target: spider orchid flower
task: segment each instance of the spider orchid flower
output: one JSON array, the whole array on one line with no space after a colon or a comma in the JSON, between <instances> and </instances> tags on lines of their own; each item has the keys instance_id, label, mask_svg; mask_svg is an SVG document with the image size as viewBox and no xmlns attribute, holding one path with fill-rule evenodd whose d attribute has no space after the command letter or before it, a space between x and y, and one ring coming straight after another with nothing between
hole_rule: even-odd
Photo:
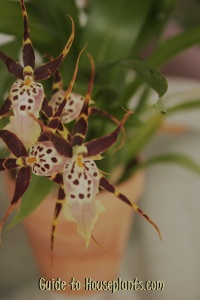
<instances>
[{"instance_id":1,"label":"spider orchid flower","mask_svg":"<svg viewBox=\"0 0 200 300\"><path fill-rule=\"evenodd\" d=\"M35 175L49 177L54 176L60 172L63 168L63 165L65 161L65 157L59 154L56 150L54 146L51 141L38 142L30 148L29 152L28 152L20 139L13 133L6 130L0 130L0 137L4 142L15 157L7 158L0 158L0 171L15 169L18 169L16 177L16 183L14 193L9 207L5 214L4 218L0 224L0 232L1 234L2 227L7 218L13 210L29 186L31 181L31 170Z\"/></svg>"},{"instance_id":2,"label":"spider orchid flower","mask_svg":"<svg viewBox=\"0 0 200 300\"><path fill-rule=\"evenodd\" d=\"M80 114L74 126L70 141L57 136L43 126L43 129L48 137L52 142L54 146L60 155L64 155L66 159L63 169L63 179L60 184L59 194L54 213L54 219L52 227L51 242L51 249L53 252L53 247L56 227L58 218L62 208L66 219L76 222L79 234L85 239L86 247L89 245L93 229L99 215L103 212L104 208L100 201L96 199L100 188L112 193L119 199L133 208L138 213L154 226L161 238L160 232L157 226L137 205L133 203L115 187L108 180L98 168L95 162L97 160L102 159L101 154L110 148L116 141L122 129L125 122L132 112L128 111L114 131L104 136L85 143L85 138L87 133L89 112L88 106L92 90L94 78L94 64L91 56L90 59L92 66L92 73L91 78L85 98L84 104Z\"/></svg>"},{"instance_id":3,"label":"spider orchid flower","mask_svg":"<svg viewBox=\"0 0 200 300\"><path fill-rule=\"evenodd\" d=\"M67 124L77 119L80 114L84 104L85 98L81 95L77 93L72 92L67 94L69 95L64 108L61 115L61 121L63 124ZM52 89L52 96L50 100L51 107L52 107L54 111L58 110L64 98L66 98L66 92L63 88L63 83L61 74L58 69L54 75L54 77ZM114 123L119 124L119 123L118 119L106 111L103 110L93 106L88 108L88 114L90 115L94 115L98 114L106 117L113 121ZM119 149L122 145L125 139L125 132L123 128L122 127L123 137L121 144L118 148ZM94 101L90 99L89 101L89 105L93 105Z\"/></svg>"},{"instance_id":4,"label":"spider orchid flower","mask_svg":"<svg viewBox=\"0 0 200 300\"><path fill-rule=\"evenodd\" d=\"M0 58L5 64L9 72L19 80L14 82L11 88L10 93L0 110L0 117L5 116L12 107L14 116L11 116L9 124L4 128L16 134L20 138L27 149L36 142L41 130L37 122L30 118L28 113L33 114L37 119L39 116L41 108L48 117L48 111L46 111L44 107L48 107L48 101L44 93L43 86L39 83L37 81L46 79L53 75L59 67L67 54L72 44L74 37L74 23L71 17L70 17L72 24L72 32L61 54L54 59L42 65L35 69L35 55L30 36L30 31L27 13L24 2L24 0L20 0L24 23L23 48L23 66L9 57L0 50ZM28 128L32 128L31 132Z\"/></svg>"}]
</instances>

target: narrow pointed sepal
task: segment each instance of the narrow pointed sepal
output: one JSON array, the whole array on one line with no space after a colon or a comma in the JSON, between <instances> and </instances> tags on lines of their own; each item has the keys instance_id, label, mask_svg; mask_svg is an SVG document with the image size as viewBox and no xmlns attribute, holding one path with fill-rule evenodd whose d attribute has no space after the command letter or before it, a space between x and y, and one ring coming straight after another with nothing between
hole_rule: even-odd
<instances>
[{"instance_id":1,"label":"narrow pointed sepal","mask_svg":"<svg viewBox=\"0 0 200 300\"><path fill-rule=\"evenodd\" d=\"M133 208L136 212L147 220L156 230L158 234L161 241L162 241L162 239L160 231L157 225L151 220L149 216L145 213L134 203L129 200L124 194L120 193L117 188L113 185L102 175L101 176L99 186L103 189L108 191L109 192L113 194L119 199Z\"/></svg>"},{"instance_id":2,"label":"narrow pointed sepal","mask_svg":"<svg viewBox=\"0 0 200 300\"><path fill-rule=\"evenodd\" d=\"M60 185L58 193L58 199L57 199L55 207L53 220L51 232L51 256L53 257L54 242L55 238L57 224L58 222L58 218L62 210L66 195L65 194L63 186L63 182L60 182Z\"/></svg>"},{"instance_id":3,"label":"narrow pointed sepal","mask_svg":"<svg viewBox=\"0 0 200 300\"><path fill-rule=\"evenodd\" d=\"M11 107L12 102L11 101L9 98L9 96L5 101L0 109L0 120L1 118L2 117L8 113Z\"/></svg>"},{"instance_id":4,"label":"narrow pointed sepal","mask_svg":"<svg viewBox=\"0 0 200 300\"><path fill-rule=\"evenodd\" d=\"M89 110L89 115L100 115L105 117L109 119L113 122L118 125L120 124L120 121L118 119L108 112L104 110L94 107L90 107ZM118 150L124 145L126 133L125 132L124 127L122 127L122 135L123 133L122 139L120 145L113 151L117 151Z\"/></svg>"},{"instance_id":5,"label":"narrow pointed sepal","mask_svg":"<svg viewBox=\"0 0 200 300\"><path fill-rule=\"evenodd\" d=\"M0 52L0 59L3 61L7 68L10 74L17 78L22 79L23 81L24 77L23 72L23 67L19 63L14 61L13 59L9 57L1 51Z\"/></svg>"},{"instance_id":6,"label":"narrow pointed sepal","mask_svg":"<svg viewBox=\"0 0 200 300\"><path fill-rule=\"evenodd\" d=\"M19 201L20 199L28 188L30 184L31 178L31 171L30 167L24 167L26 168L21 168L18 172L16 178L16 183L13 197L11 201L11 203L3 218L3 219L0 224L0 232L1 230L3 225L7 218L11 213Z\"/></svg>"},{"instance_id":7,"label":"narrow pointed sepal","mask_svg":"<svg viewBox=\"0 0 200 300\"><path fill-rule=\"evenodd\" d=\"M36 69L34 73L34 77L35 81L44 80L48 78L54 74L57 71L65 57L68 53L70 49L74 38L75 30L73 19L69 16L71 20L72 26L72 31L67 43L64 48L62 52L59 56L52 60L42 65Z\"/></svg>"},{"instance_id":8,"label":"narrow pointed sepal","mask_svg":"<svg viewBox=\"0 0 200 300\"><path fill-rule=\"evenodd\" d=\"M88 55L90 61L91 67L91 73L90 80L87 91L82 109L78 118L74 126L72 136L72 145L75 146L81 146L84 142L88 130L88 126L89 106L89 102L91 97L93 85L94 83L95 69L94 62L92 56Z\"/></svg>"},{"instance_id":9,"label":"narrow pointed sepal","mask_svg":"<svg viewBox=\"0 0 200 300\"><path fill-rule=\"evenodd\" d=\"M16 158L0 158L0 171L8 170L17 168L19 166L16 163Z\"/></svg>"},{"instance_id":10,"label":"narrow pointed sepal","mask_svg":"<svg viewBox=\"0 0 200 300\"><path fill-rule=\"evenodd\" d=\"M24 27L23 46L23 59L24 67L27 66L31 66L34 71L35 65L35 56L34 51L30 38L30 28L29 24L28 17L25 5L23 0L20 0L20 3L22 11Z\"/></svg>"},{"instance_id":11,"label":"narrow pointed sepal","mask_svg":"<svg viewBox=\"0 0 200 300\"><path fill-rule=\"evenodd\" d=\"M57 117L61 118L61 122L65 123L69 123L65 120L63 121L63 114L65 115L69 115L75 111L77 110L76 102L74 99L70 99L72 98L71 94L76 78L77 75L80 58L82 54L86 47L86 45L85 45L80 52L78 57L76 63L72 78L68 87L67 91L61 90L58 91L52 98L50 102L54 110L54 115L52 119L56 117ZM80 112L81 109L77 112L75 112L76 116L78 116ZM83 100L85 99L81 99L82 104L81 108L83 106ZM70 121L74 119L75 117L72 119L71 117Z\"/></svg>"},{"instance_id":12,"label":"narrow pointed sepal","mask_svg":"<svg viewBox=\"0 0 200 300\"><path fill-rule=\"evenodd\" d=\"M4 142L12 153L17 157L26 156L28 156L26 149L21 140L13 133L7 130L0 130L0 137Z\"/></svg>"},{"instance_id":13,"label":"narrow pointed sepal","mask_svg":"<svg viewBox=\"0 0 200 300\"><path fill-rule=\"evenodd\" d=\"M87 157L90 157L98 155L104 152L112 146L117 140L119 134L122 129L124 124L128 118L132 113L131 111L128 111L124 116L122 120L119 124L117 128L112 132L111 133L99 138L97 138L84 144L84 145L87 149L88 153L87 152Z\"/></svg>"}]
</instances>

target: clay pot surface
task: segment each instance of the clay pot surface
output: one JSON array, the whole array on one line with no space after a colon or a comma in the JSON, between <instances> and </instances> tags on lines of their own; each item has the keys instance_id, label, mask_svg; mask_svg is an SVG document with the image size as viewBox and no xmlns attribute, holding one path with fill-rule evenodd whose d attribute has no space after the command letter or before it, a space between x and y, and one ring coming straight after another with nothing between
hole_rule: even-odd
<instances>
[{"instance_id":1,"label":"clay pot surface","mask_svg":"<svg viewBox=\"0 0 200 300\"><path fill-rule=\"evenodd\" d=\"M80 281L83 286L86 278L92 278L92 280L103 280L107 281L117 279L120 265L128 239L133 218L133 209L129 206L125 204L113 195L105 191L100 192L97 197L102 203L106 209L99 217L95 226L93 233L94 237L103 247L105 251L92 240L88 248L86 250L84 240L77 232L76 223L67 221L63 216L62 211L59 217L56 232L53 257L53 266L51 266L50 251L50 236L57 191L49 195L31 215L24 219L23 223L34 255L40 272L41 276L47 280L60 278L68 284L72 278ZM118 186L118 189L128 197L131 201L138 202L142 194L144 185L144 173L140 171ZM6 179L6 186L11 197L14 189L14 182L7 172ZM60 292L74 295L81 294L90 293L83 288L78 291L73 291L70 287L66 287L65 291Z\"/></svg>"}]
</instances>

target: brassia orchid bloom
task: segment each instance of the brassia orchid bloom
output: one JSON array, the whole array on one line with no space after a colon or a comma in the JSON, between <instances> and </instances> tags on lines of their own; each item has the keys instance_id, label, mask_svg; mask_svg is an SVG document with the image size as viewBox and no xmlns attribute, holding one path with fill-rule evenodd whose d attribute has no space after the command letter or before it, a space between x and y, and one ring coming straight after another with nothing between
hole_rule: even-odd
<instances>
[{"instance_id":1,"label":"brassia orchid bloom","mask_svg":"<svg viewBox=\"0 0 200 300\"><path fill-rule=\"evenodd\" d=\"M109 191L125 203L132 207L137 212L155 227L161 239L161 235L158 227L137 205L133 203L124 195L119 192L116 187L114 187L97 167L95 160L103 159L102 158L101 154L111 147L115 143L124 124L132 112L126 112L122 120L114 131L104 136L85 143L85 138L87 133L88 125L89 110L88 107L94 79L94 63L91 57L90 58L92 69L91 79L90 81L81 112L74 126L70 140L65 140L61 137L54 135L49 129L42 125L42 127L47 136L51 141L58 152L66 158L62 173L63 173L63 180L53 180L60 184L59 194L55 209L53 225L52 224L51 249L53 251L54 238L58 217L62 208L65 216L68 220L75 221L77 224L78 231L85 241L86 247L89 245L93 229L98 217L103 211L104 209L101 203L96 198L99 192L99 188Z\"/></svg>"},{"instance_id":2,"label":"brassia orchid bloom","mask_svg":"<svg viewBox=\"0 0 200 300\"><path fill-rule=\"evenodd\" d=\"M28 152L23 144L15 134L6 130L0 130L0 137L11 151L15 158L0 158L0 171L11 169L19 169L16 176L16 183L13 197L12 198L10 206L6 212L4 217L0 225L0 232L1 234L2 227L7 218L21 198L30 185L31 179L31 170L35 175L49 177L57 174L62 171L65 160L64 156L60 155L56 150L52 142L48 141L39 142L32 146Z\"/></svg>"},{"instance_id":3,"label":"brassia orchid bloom","mask_svg":"<svg viewBox=\"0 0 200 300\"><path fill-rule=\"evenodd\" d=\"M54 74L61 64L68 52L72 44L74 37L74 23L71 17L70 17L72 25L72 32L61 54L54 59L42 65L35 69L35 56L34 51L30 37L30 31L28 18L25 6L23 0L20 0L24 23L23 48L23 66L9 57L0 50L0 58L5 64L9 72L19 80L14 82L11 88L10 93L4 104L0 110L0 117L4 116L12 108L14 116L11 116L9 124L4 128L16 134L20 138L27 149L35 143L40 134L41 130L37 122L29 117L29 113L33 114L37 119L39 116L41 108L48 117L48 111L45 111L45 107L49 107L48 101L44 93L43 86L36 81L41 80L45 80Z\"/></svg>"},{"instance_id":4,"label":"brassia orchid bloom","mask_svg":"<svg viewBox=\"0 0 200 300\"><path fill-rule=\"evenodd\" d=\"M67 124L77 119L83 107L85 98L82 95L72 92L69 95L68 99L61 115L61 121L63 124ZM54 77L52 89L52 96L50 100L51 107L56 111L57 111L61 104L66 94L66 92L63 88L63 83L61 74L58 69L54 75ZM89 115L93 115L98 114L106 117L113 121L114 123L119 124L119 121L114 116L107 112L101 109L92 106L88 108L88 113ZM89 102L90 105L94 105L94 101L90 99ZM123 133L125 137L125 133L123 129L122 128L123 132Z\"/></svg>"}]
</instances>

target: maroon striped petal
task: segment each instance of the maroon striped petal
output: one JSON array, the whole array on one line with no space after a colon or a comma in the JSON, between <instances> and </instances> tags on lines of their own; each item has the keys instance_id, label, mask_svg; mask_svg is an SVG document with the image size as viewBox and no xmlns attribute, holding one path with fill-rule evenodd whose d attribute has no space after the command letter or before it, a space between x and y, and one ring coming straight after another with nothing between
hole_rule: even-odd
<instances>
[{"instance_id":1,"label":"maroon striped petal","mask_svg":"<svg viewBox=\"0 0 200 300\"><path fill-rule=\"evenodd\" d=\"M35 56L32 44L30 38L30 29L29 24L28 17L24 2L23 0L20 0L20 3L22 11L24 26L23 46L23 59L24 67L29 66L31 66L34 71L35 65Z\"/></svg>"},{"instance_id":2,"label":"maroon striped petal","mask_svg":"<svg viewBox=\"0 0 200 300\"><path fill-rule=\"evenodd\" d=\"M124 194L120 193L117 188L113 185L102 175L101 176L99 186L101 188L108 191L109 192L113 194L119 199L125 203L131 206L137 213L143 217L155 228L158 233L159 236L162 242L162 239L160 231L157 225L150 219L148 215L141 210L137 205L129 200Z\"/></svg>"},{"instance_id":3,"label":"maroon striped petal","mask_svg":"<svg viewBox=\"0 0 200 300\"><path fill-rule=\"evenodd\" d=\"M2 171L10 169L14 169L18 167L18 165L16 163L16 158L0 158L0 171Z\"/></svg>"},{"instance_id":4,"label":"maroon striped petal","mask_svg":"<svg viewBox=\"0 0 200 300\"><path fill-rule=\"evenodd\" d=\"M11 75L13 75L15 77L23 80L24 78L23 71L23 67L19 63L14 61L13 59L9 57L1 51L0 52L0 59L3 61Z\"/></svg>"},{"instance_id":5,"label":"maroon striped petal","mask_svg":"<svg viewBox=\"0 0 200 300\"><path fill-rule=\"evenodd\" d=\"M27 156L28 156L28 154L25 147L19 138L13 133L7 130L0 130L0 137L11 151L16 157Z\"/></svg>"},{"instance_id":6,"label":"maroon striped petal","mask_svg":"<svg viewBox=\"0 0 200 300\"><path fill-rule=\"evenodd\" d=\"M53 222L52 221L51 236L51 256L53 259L53 252L54 244L56 229L58 221L58 218L60 214L63 207L64 202L66 197L65 192L63 187L63 183L61 181L58 193L58 198L56 202L54 213Z\"/></svg>"},{"instance_id":7,"label":"maroon striped petal","mask_svg":"<svg viewBox=\"0 0 200 300\"><path fill-rule=\"evenodd\" d=\"M80 115L75 124L73 129L72 138L72 145L75 146L79 145L78 146L82 145L85 139L87 133L88 127L88 108L94 82L95 70L94 62L92 56L88 55L90 61L91 67L91 76L84 102Z\"/></svg>"},{"instance_id":8,"label":"maroon striped petal","mask_svg":"<svg viewBox=\"0 0 200 300\"><path fill-rule=\"evenodd\" d=\"M54 74L57 71L65 57L68 53L71 47L74 37L74 32L75 32L73 19L69 16L71 20L72 26L72 32L69 38L67 43L64 48L62 52L59 56L52 60L47 63L44 64L36 69L34 73L34 77L35 81L42 80L44 80L48 78Z\"/></svg>"},{"instance_id":9,"label":"maroon striped petal","mask_svg":"<svg viewBox=\"0 0 200 300\"><path fill-rule=\"evenodd\" d=\"M89 157L95 156L98 155L102 153L111 147L117 140L119 134L122 129L124 124L132 112L130 111L128 111L124 116L122 120L116 129L112 132L103 137L98 138L84 144L87 149L88 152L86 156Z\"/></svg>"},{"instance_id":10,"label":"maroon striped petal","mask_svg":"<svg viewBox=\"0 0 200 300\"><path fill-rule=\"evenodd\" d=\"M4 216L3 219L0 224L0 232L1 234L2 227L7 218L13 210L18 202L25 192L29 186L30 185L31 177L31 171L30 167L24 167L26 168L21 168L18 172L16 178L16 183L13 197L11 201L11 203Z\"/></svg>"},{"instance_id":11,"label":"maroon striped petal","mask_svg":"<svg viewBox=\"0 0 200 300\"><path fill-rule=\"evenodd\" d=\"M9 96L5 101L0 109L0 120L1 118L1 117L8 113L11 107L12 102L11 101L9 98Z\"/></svg>"}]
</instances>

